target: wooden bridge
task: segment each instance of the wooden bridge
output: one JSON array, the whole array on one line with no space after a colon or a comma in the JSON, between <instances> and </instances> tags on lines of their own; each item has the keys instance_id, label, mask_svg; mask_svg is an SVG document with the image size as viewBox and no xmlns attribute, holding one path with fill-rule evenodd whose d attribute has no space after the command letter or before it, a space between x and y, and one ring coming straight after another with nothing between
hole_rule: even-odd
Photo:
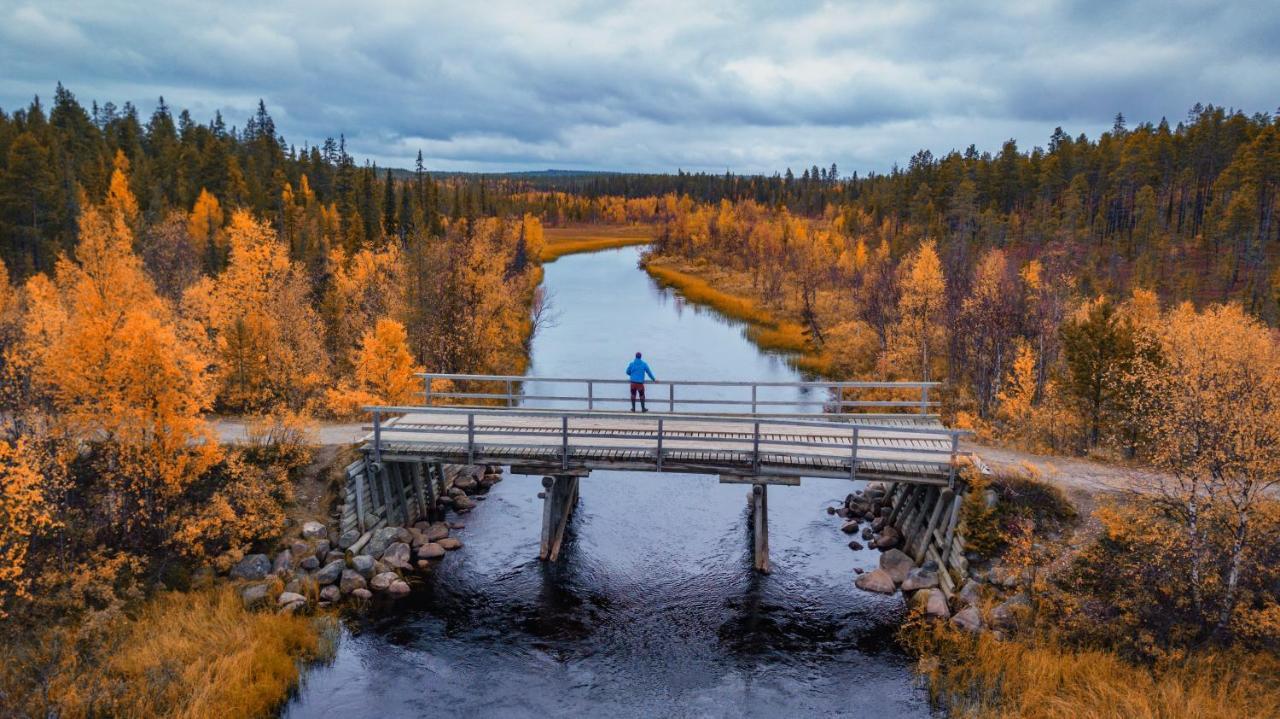
<instances>
[{"instance_id":1,"label":"wooden bridge","mask_svg":"<svg viewBox=\"0 0 1280 719\"><path fill-rule=\"evenodd\" d=\"M509 465L513 474L542 475L545 492L541 558L554 561L578 494L579 479L596 469L719 475L721 482L751 485L756 568L768 572L767 485L798 485L802 477L869 479L955 489L961 432L943 427L928 396L935 383L843 382L657 382L648 384L653 412L619 412L611 407L629 403L626 380L442 374L425 374L424 405L368 407L374 423L364 445L372 481L383 484L384 497L396 494L387 477L397 478L406 522L410 521L406 492L421 492L422 477L444 477L443 466L492 464ZM361 510L360 530L366 529Z\"/></svg>"}]
</instances>

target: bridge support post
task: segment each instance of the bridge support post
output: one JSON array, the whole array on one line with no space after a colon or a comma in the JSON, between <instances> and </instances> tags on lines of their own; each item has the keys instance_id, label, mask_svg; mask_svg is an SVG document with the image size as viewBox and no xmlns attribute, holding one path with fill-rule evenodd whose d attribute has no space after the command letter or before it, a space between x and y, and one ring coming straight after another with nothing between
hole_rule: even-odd
<instances>
[{"instance_id":1,"label":"bridge support post","mask_svg":"<svg viewBox=\"0 0 1280 719\"><path fill-rule=\"evenodd\" d=\"M768 532L767 484L760 483L752 486L750 497L751 505L753 560L755 570L765 574L770 573Z\"/></svg>"},{"instance_id":2,"label":"bridge support post","mask_svg":"<svg viewBox=\"0 0 1280 719\"><path fill-rule=\"evenodd\" d=\"M540 559L544 561L555 561L558 557L566 527L578 498L579 476L545 476L542 481L544 492L543 520L540 549Z\"/></svg>"}]
</instances>

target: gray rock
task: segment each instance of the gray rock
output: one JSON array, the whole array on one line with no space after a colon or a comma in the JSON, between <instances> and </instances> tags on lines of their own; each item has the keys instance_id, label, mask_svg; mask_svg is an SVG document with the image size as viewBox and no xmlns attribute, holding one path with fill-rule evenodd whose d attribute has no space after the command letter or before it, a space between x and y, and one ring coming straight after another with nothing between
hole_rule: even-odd
<instances>
[{"instance_id":1,"label":"gray rock","mask_svg":"<svg viewBox=\"0 0 1280 719\"><path fill-rule=\"evenodd\" d=\"M242 601L247 608L254 608L266 604L269 599L269 588L268 584L263 583L247 585L241 592Z\"/></svg>"},{"instance_id":2,"label":"gray rock","mask_svg":"<svg viewBox=\"0 0 1280 719\"><path fill-rule=\"evenodd\" d=\"M393 572L386 572L375 575L368 583L368 587L375 592L382 592L387 590L393 582L398 581L399 577Z\"/></svg>"},{"instance_id":3,"label":"gray rock","mask_svg":"<svg viewBox=\"0 0 1280 719\"><path fill-rule=\"evenodd\" d=\"M449 536L449 526L444 522L437 522L430 525L425 534L426 537L429 542L435 542Z\"/></svg>"},{"instance_id":4,"label":"gray rock","mask_svg":"<svg viewBox=\"0 0 1280 719\"><path fill-rule=\"evenodd\" d=\"M852 534L858 531L859 526L857 520L847 522L841 527L841 531L847 534Z\"/></svg>"},{"instance_id":5,"label":"gray rock","mask_svg":"<svg viewBox=\"0 0 1280 719\"><path fill-rule=\"evenodd\" d=\"M964 584L956 595L959 601L965 605L970 606L979 606L982 596L981 584L972 579L968 579Z\"/></svg>"},{"instance_id":6,"label":"gray rock","mask_svg":"<svg viewBox=\"0 0 1280 719\"><path fill-rule=\"evenodd\" d=\"M872 528L868 527L863 527L860 537L865 541L873 540L875 534Z\"/></svg>"},{"instance_id":7,"label":"gray rock","mask_svg":"<svg viewBox=\"0 0 1280 719\"><path fill-rule=\"evenodd\" d=\"M246 556L231 569L230 576L235 579L254 580L260 580L266 577L272 570L271 560L264 554L251 554Z\"/></svg>"},{"instance_id":8,"label":"gray rock","mask_svg":"<svg viewBox=\"0 0 1280 719\"><path fill-rule=\"evenodd\" d=\"M338 547L343 550L350 548L359 538L361 533L356 529L345 531L338 539Z\"/></svg>"},{"instance_id":9,"label":"gray rock","mask_svg":"<svg viewBox=\"0 0 1280 719\"><path fill-rule=\"evenodd\" d=\"M319 596L321 601L330 602L330 603L339 601L341 597L341 592L338 586L330 585L321 589Z\"/></svg>"},{"instance_id":10,"label":"gray rock","mask_svg":"<svg viewBox=\"0 0 1280 719\"><path fill-rule=\"evenodd\" d=\"M392 582L388 589L388 594L392 597L397 598L407 596L411 590L409 585L404 580L397 580Z\"/></svg>"},{"instance_id":11,"label":"gray rock","mask_svg":"<svg viewBox=\"0 0 1280 719\"><path fill-rule=\"evenodd\" d=\"M307 603L305 600L292 602L279 607L277 614L290 615L301 612L306 609Z\"/></svg>"},{"instance_id":12,"label":"gray rock","mask_svg":"<svg viewBox=\"0 0 1280 719\"><path fill-rule=\"evenodd\" d=\"M916 594L927 594L925 605L925 611L926 615L944 620L950 617L950 612L945 595L941 589L934 588L924 592L919 592Z\"/></svg>"},{"instance_id":13,"label":"gray rock","mask_svg":"<svg viewBox=\"0 0 1280 719\"><path fill-rule=\"evenodd\" d=\"M420 547L417 551L417 556L421 559L431 560L440 558L444 556L446 551L439 543L431 542Z\"/></svg>"},{"instance_id":14,"label":"gray rock","mask_svg":"<svg viewBox=\"0 0 1280 719\"><path fill-rule=\"evenodd\" d=\"M958 612L950 618L951 623L955 626L963 630L974 633L980 631L982 627L982 618L977 608L970 606Z\"/></svg>"},{"instance_id":15,"label":"gray rock","mask_svg":"<svg viewBox=\"0 0 1280 719\"><path fill-rule=\"evenodd\" d=\"M358 588L351 591L351 596L355 599L366 601L370 600L373 597L372 592L365 588Z\"/></svg>"},{"instance_id":16,"label":"gray rock","mask_svg":"<svg viewBox=\"0 0 1280 719\"><path fill-rule=\"evenodd\" d=\"M316 521L307 521L302 526L302 537L306 539L311 539L313 540L327 537L327 529L324 524Z\"/></svg>"},{"instance_id":17,"label":"gray rock","mask_svg":"<svg viewBox=\"0 0 1280 719\"><path fill-rule=\"evenodd\" d=\"M338 550L331 550L324 556L323 564L327 564L334 561L345 561L345 553Z\"/></svg>"},{"instance_id":18,"label":"gray rock","mask_svg":"<svg viewBox=\"0 0 1280 719\"><path fill-rule=\"evenodd\" d=\"M455 500L454 505L455 510L459 513L467 513L476 507L476 502L470 498L462 495Z\"/></svg>"},{"instance_id":19,"label":"gray rock","mask_svg":"<svg viewBox=\"0 0 1280 719\"><path fill-rule=\"evenodd\" d=\"M318 585L323 586L335 583L339 580L345 568L345 562L339 561L335 561L327 564L316 573L314 577Z\"/></svg>"},{"instance_id":20,"label":"gray rock","mask_svg":"<svg viewBox=\"0 0 1280 719\"><path fill-rule=\"evenodd\" d=\"M313 543L298 539L292 541L290 545L290 550L293 557L300 559L308 555L314 554Z\"/></svg>"},{"instance_id":21,"label":"gray rock","mask_svg":"<svg viewBox=\"0 0 1280 719\"><path fill-rule=\"evenodd\" d=\"M1022 579L1021 574L1016 568L1009 567L1002 565L998 565L991 568L988 574L988 580L994 585L1005 588L1013 588L1018 587Z\"/></svg>"},{"instance_id":22,"label":"gray rock","mask_svg":"<svg viewBox=\"0 0 1280 719\"><path fill-rule=\"evenodd\" d=\"M919 568L911 569L901 585L901 590L905 592L912 591L933 589L939 586L939 578L936 570L921 567Z\"/></svg>"},{"instance_id":23,"label":"gray rock","mask_svg":"<svg viewBox=\"0 0 1280 719\"><path fill-rule=\"evenodd\" d=\"M366 580L358 573L349 569L342 570L342 572L339 584L340 591L344 594L351 594L355 589L366 588Z\"/></svg>"},{"instance_id":24,"label":"gray rock","mask_svg":"<svg viewBox=\"0 0 1280 719\"><path fill-rule=\"evenodd\" d=\"M415 565L419 571L425 572L431 570L431 564L428 560L420 559L416 561Z\"/></svg>"},{"instance_id":25,"label":"gray rock","mask_svg":"<svg viewBox=\"0 0 1280 719\"><path fill-rule=\"evenodd\" d=\"M855 586L866 591L884 594L893 594L896 590L896 586L892 578L887 572L882 569L877 569L859 576L855 580Z\"/></svg>"},{"instance_id":26,"label":"gray rock","mask_svg":"<svg viewBox=\"0 0 1280 719\"><path fill-rule=\"evenodd\" d=\"M328 539L320 539L315 542L315 551L314 553L317 558L323 558L328 554L331 548L331 545Z\"/></svg>"},{"instance_id":27,"label":"gray rock","mask_svg":"<svg viewBox=\"0 0 1280 719\"><path fill-rule=\"evenodd\" d=\"M478 481L475 477L464 475L460 475L454 482L453 486L465 492L469 492L475 490L478 485Z\"/></svg>"},{"instance_id":28,"label":"gray rock","mask_svg":"<svg viewBox=\"0 0 1280 719\"><path fill-rule=\"evenodd\" d=\"M890 525L883 528L883 529L873 542L873 546L882 549L888 549L898 546L902 540L902 534L898 529Z\"/></svg>"},{"instance_id":29,"label":"gray rock","mask_svg":"<svg viewBox=\"0 0 1280 719\"><path fill-rule=\"evenodd\" d=\"M487 474L479 480L481 487L487 488L502 481L503 477L499 474Z\"/></svg>"},{"instance_id":30,"label":"gray rock","mask_svg":"<svg viewBox=\"0 0 1280 719\"><path fill-rule=\"evenodd\" d=\"M352 568L359 574L367 579L372 577L374 573L375 561L370 555L357 555L351 560Z\"/></svg>"},{"instance_id":31,"label":"gray rock","mask_svg":"<svg viewBox=\"0 0 1280 719\"><path fill-rule=\"evenodd\" d=\"M285 584L283 591L298 594L303 594L303 584L301 578L294 578Z\"/></svg>"},{"instance_id":32,"label":"gray rock","mask_svg":"<svg viewBox=\"0 0 1280 719\"><path fill-rule=\"evenodd\" d=\"M281 576L288 574L293 571L293 556L291 550L286 549L278 553L273 563L272 570L274 574Z\"/></svg>"},{"instance_id":33,"label":"gray rock","mask_svg":"<svg viewBox=\"0 0 1280 719\"><path fill-rule=\"evenodd\" d=\"M310 555L301 560L298 564L299 568L309 572L317 569L320 565L319 559L313 555Z\"/></svg>"},{"instance_id":34,"label":"gray rock","mask_svg":"<svg viewBox=\"0 0 1280 719\"><path fill-rule=\"evenodd\" d=\"M1030 613L1032 606L1028 595L1020 593L1011 597L998 605L991 612L991 620L994 627L1004 630L1013 630Z\"/></svg>"},{"instance_id":35,"label":"gray rock","mask_svg":"<svg viewBox=\"0 0 1280 719\"><path fill-rule=\"evenodd\" d=\"M278 606L284 606L299 601L306 603L306 598L300 594L289 592L283 592L276 600Z\"/></svg>"},{"instance_id":36,"label":"gray rock","mask_svg":"<svg viewBox=\"0 0 1280 719\"><path fill-rule=\"evenodd\" d=\"M915 568L915 563L909 556L897 549L890 549L881 555L879 564L897 585L906 580L911 570Z\"/></svg>"},{"instance_id":37,"label":"gray rock","mask_svg":"<svg viewBox=\"0 0 1280 719\"><path fill-rule=\"evenodd\" d=\"M459 549L463 546L459 539L451 537L445 537L436 542L437 545L446 550L451 551Z\"/></svg>"},{"instance_id":38,"label":"gray rock","mask_svg":"<svg viewBox=\"0 0 1280 719\"><path fill-rule=\"evenodd\" d=\"M412 537L407 530L400 527L384 527L375 531L363 551L373 557L380 558L387 547L394 543L399 542L407 543L412 541Z\"/></svg>"},{"instance_id":39,"label":"gray rock","mask_svg":"<svg viewBox=\"0 0 1280 719\"><path fill-rule=\"evenodd\" d=\"M848 543L849 548L856 551L864 549L864 545L857 540L853 540Z\"/></svg>"},{"instance_id":40,"label":"gray rock","mask_svg":"<svg viewBox=\"0 0 1280 719\"><path fill-rule=\"evenodd\" d=\"M402 542L397 542L392 544L387 548L382 557L382 561L391 566L398 569L411 569L410 561L411 555L411 551L409 545Z\"/></svg>"}]
</instances>

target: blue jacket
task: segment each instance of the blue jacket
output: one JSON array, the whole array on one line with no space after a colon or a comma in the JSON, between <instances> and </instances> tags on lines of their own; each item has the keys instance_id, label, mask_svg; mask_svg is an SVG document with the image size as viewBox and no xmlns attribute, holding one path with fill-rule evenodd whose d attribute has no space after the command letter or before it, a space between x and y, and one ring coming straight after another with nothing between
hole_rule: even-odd
<instances>
[{"instance_id":1,"label":"blue jacket","mask_svg":"<svg viewBox=\"0 0 1280 719\"><path fill-rule=\"evenodd\" d=\"M650 380L657 381L647 363L640 358L636 358L627 366L626 373L629 377L631 382L638 383L643 383L647 374Z\"/></svg>"}]
</instances>

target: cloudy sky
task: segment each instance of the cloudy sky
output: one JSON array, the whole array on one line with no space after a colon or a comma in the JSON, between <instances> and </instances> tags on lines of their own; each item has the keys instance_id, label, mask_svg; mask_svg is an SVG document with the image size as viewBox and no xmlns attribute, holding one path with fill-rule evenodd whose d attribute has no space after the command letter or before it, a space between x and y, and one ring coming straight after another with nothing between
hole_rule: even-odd
<instances>
[{"instance_id":1,"label":"cloudy sky","mask_svg":"<svg viewBox=\"0 0 1280 719\"><path fill-rule=\"evenodd\" d=\"M1096 135L1119 110L1132 120L1181 119L1196 101L1272 113L1280 103L1280 4L1273 0L1189 2L1170 0L1067 2L805 2L721 1L563 2L559 0L460 2L281 0L128 3L111 0L0 0L0 106L9 111L63 82L83 102L132 101L147 115L159 96L204 122L220 109L228 123L241 125L262 97L287 140L300 145L344 132L353 155L407 168L420 148L433 168L488 171L557 168L763 172L837 162L843 172L888 169L922 147L941 153L974 143L986 151L1012 136L1024 147L1044 143L1054 127Z\"/></svg>"}]
</instances>

